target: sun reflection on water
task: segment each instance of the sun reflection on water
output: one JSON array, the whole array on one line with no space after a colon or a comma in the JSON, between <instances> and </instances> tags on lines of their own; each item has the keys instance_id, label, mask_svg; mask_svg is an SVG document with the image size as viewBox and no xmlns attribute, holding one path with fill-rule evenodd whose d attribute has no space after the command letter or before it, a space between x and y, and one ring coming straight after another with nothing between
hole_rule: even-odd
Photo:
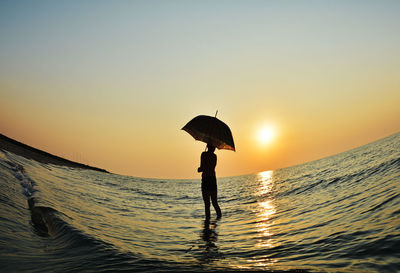
<instances>
[{"instance_id":1,"label":"sun reflection on water","mask_svg":"<svg viewBox=\"0 0 400 273\"><path fill-rule=\"evenodd\" d=\"M257 212L257 223L256 225L258 234L258 240L257 247L264 248L271 248L275 246L272 239L271 226L274 223L270 220L274 215L276 213L276 209L274 204L274 200L270 195L272 191L273 185L273 171L266 171L258 174L259 188L256 194L259 199L258 203Z\"/></svg>"},{"instance_id":2,"label":"sun reflection on water","mask_svg":"<svg viewBox=\"0 0 400 273\"><path fill-rule=\"evenodd\" d=\"M273 176L273 171L264 171L266 172L262 172L258 173L258 175L257 179L259 182L259 189L258 196L263 196L271 192L273 185L272 174Z\"/></svg>"},{"instance_id":3,"label":"sun reflection on water","mask_svg":"<svg viewBox=\"0 0 400 273\"><path fill-rule=\"evenodd\" d=\"M275 214L277 213L276 206L276 202L273 194L274 188L274 182L273 171L258 172L254 177L254 182L251 186L252 190L252 199L256 201L249 204L249 207L252 212L253 219L248 222L251 229L250 235L247 240L251 245L247 246L254 250L254 254L250 257L245 257L243 261L237 261L237 264L230 261L230 265L239 270L271 270L273 271L278 264L279 260L272 257L274 254L273 248L280 244L273 238L274 236L273 227Z\"/></svg>"}]
</instances>

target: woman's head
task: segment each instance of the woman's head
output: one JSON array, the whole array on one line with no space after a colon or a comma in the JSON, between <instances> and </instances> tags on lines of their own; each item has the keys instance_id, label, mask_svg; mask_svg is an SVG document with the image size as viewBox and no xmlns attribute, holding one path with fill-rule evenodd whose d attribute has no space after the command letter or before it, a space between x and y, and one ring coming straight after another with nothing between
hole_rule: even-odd
<instances>
[{"instance_id":1,"label":"woman's head","mask_svg":"<svg viewBox=\"0 0 400 273\"><path fill-rule=\"evenodd\" d=\"M215 151L215 147L210 143L208 143L207 146L208 151L213 152Z\"/></svg>"}]
</instances>

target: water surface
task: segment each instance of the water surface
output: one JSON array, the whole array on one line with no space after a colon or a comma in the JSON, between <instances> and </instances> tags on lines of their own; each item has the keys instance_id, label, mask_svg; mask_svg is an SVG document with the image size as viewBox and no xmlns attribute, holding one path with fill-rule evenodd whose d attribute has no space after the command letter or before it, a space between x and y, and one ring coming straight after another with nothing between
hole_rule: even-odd
<instances>
[{"instance_id":1,"label":"water surface","mask_svg":"<svg viewBox=\"0 0 400 273\"><path fill-rule=\"evenodd\" d=\"M138 178L39 163L10 153L0 151L0 265L7 272L66 272L79 271L92 272L145 271L154 272L255 270L278 271L300 270L314 272L398 272L400 268L400 133L374 143L334 156L294 167L248 175L218 179L219 200L223 213L222 219L204 222L204 211L200 188L200 180L174 180ZM47 230L33 224L27 200L34 197L36 207L43 217Z\"/></svg>"}]
</instances>

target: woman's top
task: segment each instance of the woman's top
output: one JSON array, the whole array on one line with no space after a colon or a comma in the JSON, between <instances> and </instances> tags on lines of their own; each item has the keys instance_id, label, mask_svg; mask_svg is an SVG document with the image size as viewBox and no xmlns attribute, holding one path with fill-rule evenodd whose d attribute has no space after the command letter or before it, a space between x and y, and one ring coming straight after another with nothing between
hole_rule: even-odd
<instances>
[{"instance_id":1,"label":"woman's top","mask_svg":"<svg viewBox=\"0 0 400 273\"><path fill-rule=\"evenodd\" d=\"M211 152L203 152L201 155L201 162L200 166L199 171L202 172L202 177L208 177L212 176L215 177L215 169L217 161L217 155Z\"/></svg>"}]
</instances>

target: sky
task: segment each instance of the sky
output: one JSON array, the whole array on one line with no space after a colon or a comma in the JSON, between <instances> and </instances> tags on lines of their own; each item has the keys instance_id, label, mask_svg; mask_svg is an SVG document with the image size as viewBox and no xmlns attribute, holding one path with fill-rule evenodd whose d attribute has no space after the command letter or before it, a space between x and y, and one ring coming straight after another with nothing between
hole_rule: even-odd
<instances>
[{"instance_id":1,"label":"sky","mask_svg":"<svg viewBox=\"0 0 400 273\"><path fill-rule=\"evenodd\" d=\"M277 169L310 161L358 147L400 131L400 1L129 1L2 1L0 5L0 133L32 146L66 158L102 168L114 173L143 177L172 178L196 178L201 153L205 146L180 129L196 115L217 115L231 128L237 151L218 150L217 177L231 176ZM259 135L263 128L269 128L261 140Z\"/></svg>"}]
</instances>

